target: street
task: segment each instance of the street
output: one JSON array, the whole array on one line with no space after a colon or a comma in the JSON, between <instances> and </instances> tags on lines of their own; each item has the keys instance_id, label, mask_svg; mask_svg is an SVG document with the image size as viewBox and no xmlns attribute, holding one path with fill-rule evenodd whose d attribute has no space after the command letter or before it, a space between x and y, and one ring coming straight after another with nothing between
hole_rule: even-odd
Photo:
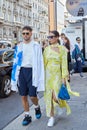
<instances>
[{"instance_id":1,"label":"street","mask_svg":"<svg viewBox=\"0 0 87 130\"><path fill-rule=\"evenodd\" d=\"M22 113L23 113L23 109L21 101L21 98L18 93L12 92L12 94L7 98L0 98L0 130L6 126L12 121L16 118ZM31 107L32 103L29 99L29 101ZM39 95L41 98L42 94L42 93L40 93Z\"/></svg>"},{"instance_id":2,"label":"street","mask_svg":"<svg viewBox=\"0 0 87 130\"><path fill-rule=\"evenodd\" d=\"M48 119L46 116L45 107L44 98L42 98L40 99L40 103L42 111L42 118L40 120L36 120L34 112L34 106L32 105L30 110L30 114L32 117L32 123L25 127L21 125L22 119L23 119L23 115L24 113L19 116L4 128L3 130L41 130L39 129L44 130L50 130L48 129L57 130L57 129L64 130L87 130L87 115L86 117L87 113L87 72L85 73L84 74L85 78L82 78L78 75L80 74L75 74L71 76L71 87L73 91L76 91L80 93L80 97L71 96L71 99L68 101L70 105L72 111L71 115L67 116L66 116L65 112L64 114L60 116L56 115L56 121L54 127L50 128L47 127L47 123Z\"/></svg>"},{"instance_id":3,"label":"street","mask_svg":"<svg viewBox=\"0 0 87 130\"><path fill-rule=\"evenodd\" d=\"M8 98L0 98L0 130L4 127L10 122L18 116L23 112L23 109L21 104L21 100L20 96L16 93L12 93Z\"/></svg>"}]
</instances>

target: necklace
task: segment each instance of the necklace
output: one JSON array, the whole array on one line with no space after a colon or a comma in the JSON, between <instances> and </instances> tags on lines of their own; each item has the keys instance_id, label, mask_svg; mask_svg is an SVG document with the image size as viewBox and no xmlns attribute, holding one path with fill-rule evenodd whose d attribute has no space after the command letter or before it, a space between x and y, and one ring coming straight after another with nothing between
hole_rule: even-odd
<instances>
[{"instance_id":1,"label":"necklace","mask_svg":"<svg viewBox=\"0 0 87 130\"><path fill-rule=\"evenodd\" d=\"M59 44L57 43L58 44L53 44L51 45L51 49L56 52L59 53Z\"/></svg>"},{"instance_id":2,"label":"necklace","mask_svg":"<svg viewBox=\"0 0 87 130\"><path fill-rule=\"evenodd\" d=\"M51 47L58 47L59 45L57 42L56 44L52 44Z\"/></svg>"}]
</instances>

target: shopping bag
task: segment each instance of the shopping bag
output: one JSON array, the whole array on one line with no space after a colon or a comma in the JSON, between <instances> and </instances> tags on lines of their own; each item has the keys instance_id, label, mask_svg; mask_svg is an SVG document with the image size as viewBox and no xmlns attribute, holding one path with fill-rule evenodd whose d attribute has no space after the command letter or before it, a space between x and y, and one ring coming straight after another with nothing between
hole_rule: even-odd
<instances>
[{"instance_id":1,"label":"shopping bag","mask_svg":"<svg viewBox=\"0 0 87 130\"><path fill-rule=\"evenodd\" d=\"M58 94L58 98L60 98L62 100L69 100L70 99L70 95L69 94L66 86L64 85L66 84L62 84Z\"/></svg>"}]
</instances>

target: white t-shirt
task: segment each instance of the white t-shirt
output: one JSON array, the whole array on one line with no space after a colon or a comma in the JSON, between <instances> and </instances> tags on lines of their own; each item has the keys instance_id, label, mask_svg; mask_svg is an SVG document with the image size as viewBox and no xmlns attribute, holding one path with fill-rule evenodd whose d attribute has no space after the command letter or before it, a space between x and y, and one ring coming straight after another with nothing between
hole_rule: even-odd
<instances>
[{"instance_id":1,"label":"white t-shirt","mask_svg":"<svg viewBox=\"0 0 87 130\"><path fill-rule=\"evenodd\" d=\"M27 43L23 43L23 54L22 65L20 66L25 67L32 67L32 63L33 51L33 47L32 42L29 43L25 44Z\"/></svg>"}]
</instances>

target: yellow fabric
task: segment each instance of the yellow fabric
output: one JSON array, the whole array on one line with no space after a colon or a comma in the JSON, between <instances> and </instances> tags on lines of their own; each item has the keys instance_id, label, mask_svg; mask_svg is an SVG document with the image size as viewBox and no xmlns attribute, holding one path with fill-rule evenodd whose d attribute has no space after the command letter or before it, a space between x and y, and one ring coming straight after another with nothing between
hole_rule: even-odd
<instances>
[{"instance_id":1,"label":"yellow fabric","mask_svg":"<svg viewBox=\"0 0 87 130\"><path fill-rule=\"evenodd\" d=\"M57 99L58 97L58 92L60 88L62 82L62 78L66 78L66 80L68 75L67 62L67 52L64 46L63 46L56 44L56 47L60 48L59 49L59 53L54 51L52 48L54 45L51 45L45 48L43 55L44 56L44 60L45 74L45 90L44 94L46 106L46 111L48 118L50 115L51 108L52 94L53 90ZM63 100L59 100L60 107L65 107L67 111L67 114L70 114L71 112L69 105L68 106L67 101ZM77 96L79 94L75 94L77 93L71 91L68 81L67 83L69 92L71 92L69 93ZM56 105L59 105L53 101L54 109Z\"/></svg>"},{"instance_id":2,"label":"yellow fabric","mask_svg":"<svg viewBox=\"0 0 87 130\"><path fill-rule=\"evenodd\" d=\"M66 80L66 84L68 91L70 95L79 96L81 95L77 92L75 92L71 90L69 82Z\"/></svg>"},{"instance_id":3,"label":"yellow fabric","mask_svg":"<svg viewBox=\"0 0 87 130\"><path fill-rule=\"evenodd\" d=\"M50 116L51 106L52 92L54 89L54 92L57 99L58 92L60 88L62 80L61 82L61 79L67 77L68 73L67 68L67 53L65 47L58 45L57 45L59 49L59 53L54 51L54 50L51 49L52 46L48 46L45 50L43 55L44 57L45 74L45 90L44 97L45 95L46 108L47 116ZM64 105L63 104L63 101L62 103L63 107L64 106L67 107L66 106L64 101ZM53 105L56 106L57 104L53 102ZM61 65L62 63L62 67L61 69Z\"/></svg>"},{"instance_id":4,"label":"yellow fabric","mask_svg":"<svg viewBox=\"0 0 87 130\"><path fill-rule=\"evenodd\" d=\"M59 98L59 107L64 108L65 107L67 111L67 115L71 114L71 110L69 105L68 104L65 100L60 100Z\"/></svg>"}]
</instances>

